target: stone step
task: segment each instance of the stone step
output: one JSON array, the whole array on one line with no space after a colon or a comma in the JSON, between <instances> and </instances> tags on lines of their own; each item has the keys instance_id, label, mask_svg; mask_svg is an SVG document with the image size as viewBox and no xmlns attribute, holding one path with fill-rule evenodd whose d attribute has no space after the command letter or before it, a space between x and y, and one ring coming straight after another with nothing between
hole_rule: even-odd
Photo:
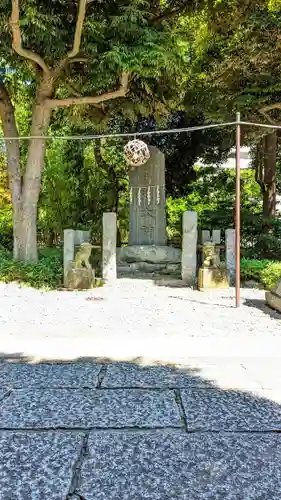
<instances>
[{"instance_id":1,"label":"stone step","mask_svg":"<svg viewBox=\"0 0 281 500\"><path fill-rule=\"evenodd\" d=\"M156 285L162 286L181 287L185 287L187 286L182 280L180 275L163 275L148 273L117 273L117 278L120 279L124 278L126 279L147 280L154 281Z\"/></svg>"},{"instance_id":2,"label":"stone step","mask_svg":"<svg viewBox=\"0 0 281 500\"><path fill-rule=\"evenodd\" d=\"M128 272L132 273L135 272L148 273L171 274L181 274L181 264L155 264L144 262L136 262L132 263L122 262L117 262L117 270L121 272Z\"/></svg>"}]
</instances>

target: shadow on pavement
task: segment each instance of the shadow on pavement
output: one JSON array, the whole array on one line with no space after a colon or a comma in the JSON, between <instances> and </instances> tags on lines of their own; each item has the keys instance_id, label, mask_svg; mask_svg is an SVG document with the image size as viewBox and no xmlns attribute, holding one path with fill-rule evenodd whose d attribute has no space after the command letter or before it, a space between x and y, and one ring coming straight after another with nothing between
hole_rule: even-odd
<instances>
[{"instance_id":1,"label":"shadow on pavement","mask_svg":"<svg viewBox=\"0 0 281 500\"><path fill-rule=\"evenodd\" d=\"M230 361L214 362L210 359L204 362L192 358L186 366L164 365L159 362L147 365L141 357L128 362L113 362L109 359L76 359L66 362L33 363L22 353L6 354L2 352L0 366L0 500L22 500L26 498L45 500L120 500L204 500L265 499L276 500L281 498L281 392L277 390L263 390L256 379L248 374L241 364Z\"/></svg>"}]
</instances>

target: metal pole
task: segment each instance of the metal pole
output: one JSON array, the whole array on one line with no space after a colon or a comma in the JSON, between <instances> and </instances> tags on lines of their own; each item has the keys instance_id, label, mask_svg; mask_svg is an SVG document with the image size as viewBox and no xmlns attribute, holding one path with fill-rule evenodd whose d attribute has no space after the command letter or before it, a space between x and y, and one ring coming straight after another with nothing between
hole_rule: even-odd
<instances>
[{"instance_id":1,"label":"metal pole","mask_svg":"<svg viewBox=\"0 0 281 500\"><path fill-rule=\"evenodd\" d=\"M240 193L240 172L241 174L240 165L240 145L241 141L240 118L240 113L237 111L236 118L236 180L235 203L235 256L236 268L235 285L236 305L237 309L241 305L240 290L240 232L241 228L240 221L240 210L241 206Z\"/></svg>"}]
</instances>

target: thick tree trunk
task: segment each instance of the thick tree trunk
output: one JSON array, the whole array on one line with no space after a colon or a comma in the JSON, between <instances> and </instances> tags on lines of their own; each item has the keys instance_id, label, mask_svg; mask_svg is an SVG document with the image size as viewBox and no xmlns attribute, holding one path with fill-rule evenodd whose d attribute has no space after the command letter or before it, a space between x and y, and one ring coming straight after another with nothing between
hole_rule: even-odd
<instances>
[{"instance_id":1,"label":"thick tree trunk","mask_svg":"<svg viewBox=\"0 0 281 500\"><path fill-rule=\"evenodd\" d=\"M37 262L37 208L40 190L41 177L44 164L45 146L45 140L40 138L47 134L51 113L51 108L45 105L45 100L52 96L54 82L42 79L41 83L39 84L35 103L32 115L31 137L38 137L38 139L30 139L28 151L28 156L25 171L22 180L20 165L20 153L19 140L9 140L9 137L13 138L18 137L18 132L15 119L14 109L7 91L3 83L0 80L0 115L6 140L6 146L8 170L10 190L12 194L13 216L14 249L13 254L15 259L22 260L26 262Z\"/></svg>"},{"instance_id":2,"label":"thick tree trunk","mask_svg":"<svg viewBox=\"0 0 281 500\"><path fill-rule=\"evenodd\" d=\"M24 177L22 200L21 238L23 250L23 260L26 262L37 262L38 258L37 245L37 208L40 191L42 171L44 166L44 160L46 144L44 139L39 138L37 139L31 139L29 145L27 162ZM44 107L44 104L35 104L33 112L31 132L31 136L41 137L47 134L51 112L49 108Z\"/></svg>"},{"instance_id":3,"label":"thick tree trunk","mask_svg":"<svg viewBox=\"0 0 281 500\"><path fill-rule=\"evenodd\" d=\"M265 217L273 217L276 213L276 161L277 139L276 131L264 137L263 138L258 146L256 162L256 181L259 183L263 197L263 213Z\"/></svg>"},{"instance_id":4,"label":"thick tree trunk","mask_svg":"<svg viewBox=\"0 0 281 500\"><path fill-rule=\"evenodd\" d=\"M4 135L7 138L5 142L7 158L9 185L11 193L13 210L13 223L14 245L14 258L21 259L22 255L21 236L22 206L22 183L20 165L20 153L19 142L16 138L18 137L18 132L16 124L13 106L5 86L3 82L0 81L0 114Z\"/></svg>"}]
</instances>

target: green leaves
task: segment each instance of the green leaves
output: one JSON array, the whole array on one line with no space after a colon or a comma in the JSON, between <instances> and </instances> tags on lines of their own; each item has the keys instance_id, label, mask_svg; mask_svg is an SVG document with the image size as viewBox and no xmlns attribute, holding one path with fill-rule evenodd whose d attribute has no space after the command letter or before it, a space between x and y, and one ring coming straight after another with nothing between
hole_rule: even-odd
<instances>
[{"instance_id":1,"label":"green leaves","mask_svg":"<svg viewBox=\"0 0 281 500\"><path fill-rule=\"evenodd\" d=\"M271 290L276 284L281 275L281 262L277 261L263 260L259 260L241 259L241 278L245 281L254 280L261 284L266 290Z\"/></svg>"},{"instance_id":2,"label":"green leaves","mask_svg":"<svg viewBox=\"0 0 281 500\"><path fill-rule=\"evenodd\" d=\"M49 289L58 288L62 283L63 272L62 267L62 252L59 250L43 250L40 254L40 258L39 263L35 265L31 264L26 264L12 259L12 255L6 250L0 249L0 281L3 281L7 283L15 281L36 288L47 288Z\"/></svg>"}]
</instances>

